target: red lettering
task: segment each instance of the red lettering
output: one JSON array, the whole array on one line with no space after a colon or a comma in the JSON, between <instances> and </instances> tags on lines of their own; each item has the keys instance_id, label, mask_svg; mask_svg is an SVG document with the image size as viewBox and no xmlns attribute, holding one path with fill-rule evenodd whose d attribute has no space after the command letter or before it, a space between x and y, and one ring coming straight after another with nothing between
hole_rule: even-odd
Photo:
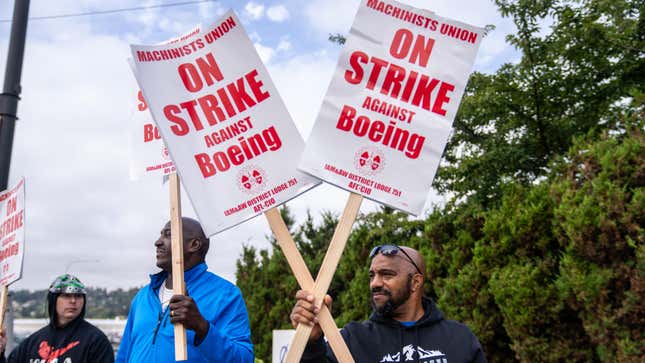
<instances>
[{"instance_id":1,"label":"red lettering","mask_svg":"<svg viewBox=\"0 0 645 363\"><path fill-rule=\"evenodd\" d=\"M203 126L199 117L196 112L195 107L197 105L197 101L193 100L183 102L179 104L181 108L182 108L187 111L196 130L202 130Z\"/></svg>"},{"instance_id":2,"label":"red lettering","mask_svg":"<svg viewBox=\"0 0 645 363\"><path fill-rule=\"evenodd\" d=\"M418 158L422 150L425 141L425 137L402 128L398 127L395 121L390 121L388 126L382 120L370 120L368 116L360 115L356 118L356 122L354 125L354 118L356 115L356 111L352 106L345 105L342 110L338 121L336 127L340 130L344 131L357 137L367 137L371 142L378 143L391 148L402 152L408 157L412 159Z\"/></svg>"},{"instance_id":3,"label":"red lettering","mask_svg":"<svg viewBox=\"0 0 645 363\"><path fill-rule=\"evenodd\" d=\"M182 113L178 106L174 105L168 105L164 107L164 114L168 120L174 123L170 128L173 133L178 136L186 135L189 131L188 125L185 120L175 115Z\"/></svg>"},{"instance_id":4,"label":"red lettering","mask_svg":"<svg viewBox=\"0 0 645 363\"><path fill-rule=\"evenodd\" d=\"M145 124L144 127L144 142L148 142L162 138L161 137L158 128L152 124Z\"/></svg>"},{"instance_id":5,"label":"red lettering","mask_svg":"<svg viewBox=\"0 0 645 363\"><path fill-rule=\"evenodd\" d=\"M238 110L241 112L245 111L247 107L253 107L256 103L250 95L246 91L244 85L244 79L240 78L234 83L227 84L227 88Z\"/></svg>"},{"instance_id":6,"label":"red lettering","mask_svg":"<svg viewBox=\"0 0 645 363\"><path fill-rule=\"evenodd\" d=\"M197 58L196 61L198 67L204 77L207 85L211 86L216 82L213 80L213 76L216 81L220 81L224 78L217 63L212 53L206 55L205 59L201 58Z\"/></svg>"},{"instance_id":7,"label":"red lettering","mask_svg":"<svg viewBox=\"0 0 645 363\"><path fill-rule=\"evenodd\" d=\"M243 163L245 159L244 159L242 150L239 146L235 145L232 145L232 146L228 148L227 153L228 157L234 165L239 165Z\"/></svg>"},{"instance_id":8,"label":"red lettering","mask_svg":"<svg viewBox=\"0 0 645 363\"><path fill-rule=\"evenodd\" d=\"M410 55L409 62L414 64L417 63L423 67L427 66L435 41L431 37L426 41L424 36L420 34L416 35L416 39L414 42L414 46L412 47L413 36L412 32L406 29L399 29L395 34L390 47L390 54L397 59L402 59Z\"/></svg>"},{"instance_id":9,"label":"red lettering","mask_svg":"<svg viewBox=\"0 0 645 363\"><path fill-rule=\"evenodd\" d=\"M445 117L446 111L443 107L443 104L447 103L451 100L447 95L448 92L454 91L454 85L444 82L442 82L439 89L438 93L433 106L432 111Z\"/></svg>"},{"instance_id":10,"label":"red lettering","mask_svg":"<svg viewBox=\"0 0 645 363\"><path fill-rule=\"evenodd\" d=\"M412 42L413 35L412 32L406 29L400 29L396 31L390 47L390 54L394 57L398 59L402 59L406 57L409 53Z\"/></svg>"},{"instance_id":11,"label":"red lettering","mask_svg":"<svg viewBox=\"0 0 645 363\"><path fill-rule=\"evenodd\" d=\"M204 113L208 122L212 126L219 122L226 120L226 117L221 109L218 105L217 98L211 94L207 94L206 96L200 97L198 101L200 106ZM218 119L216 121L215 115Z\"/></svg>"},{"instance_id":12,"label":"red lettering","mask_svg":"<svg viewBox=\"0 0 645 363\"><path fill-rule=\"evenodd\" d=\"M433 38L429 38L426 43L424 35L417 35L417 38L409 60L412 63L417 63L417 60L420 66L425 67L427 66L435 41Z\"/></svg>"},{"instance_id":13,"label":"red lettering","mask_svg":"<svg viewBox=\"0 0 645 363\"><path fill-rule=\"evenodd\" d=\"M6 216L9 216L14 213L17 209L17 197L13 197L7 201L7 207Z\"/></svg>"},{"instance_id":14,"label":"red lettering","mask_svg":"<svg viewBox=\"0 0 645 363\"><path fill-rule=\"evenodd\" d=\"M137 97L140 102L137 106L139 111L145 111L147 108L148 107L146 102L144 98L141 90L139 90L137 96Z\"/></svg>"},{"instance_id":15,"label":"red lettering","mask_svg":"<svg viewBox=\"0 0 645 363\"><path fill-rule=\"evenodd\" d=\"M215 175L216 171L215 166L210 162L210 158L208 154L205 153L195 154L194 156L196 160L201 172L205 179L206 178Z\"/></svg>"},{"instance_id":16,"label":"red lettering","mask_svg":"<svg viewBox=\"0 0 645 363\"><path fill-rule=\"evenodd\" d=\"M350 65L354 71L348 70L345 73L345 80L351 84L357 84L361 82L363 78L364 73L362 68L359 63L367 64L369 57L364 52L356 51L352 53L349 61Z\"/></svg>"},{"instance_id":17,"label":"red lettering","mask_svg":"<svg viewBox=\"0 0 645 363\"><path fill-rule=\"evenodd\" d=\"M178 68L178 72L181 79L186 89L191 92L196 92L200 91L203 87L203 83L200 77L196 67L192 64L188 63L183 63Z\"/></svg>"},{"instance_id":18,"label":"red lettering","mask_svg":"<svg viewBox=\"0 0 645 363\"><path fill-rule=\"evenodd\" d=\"M387 95L389 92L392 97L397 98L401 89L401 84L405 78L406 73L405 69L396 65L391 64L386 74L381 91L380 92Z\"/></svg>"},{"instance_id":19,"label":"red lettering","mask_svg":"<svg viewBox=\"0 0 645 363\"><path fill-rule=\"evenodd\" d=\"M426 75L422 75L411 103L416 106L418 106L423 103L420 107L430 111L431 95L432 92L439 82L439 80L433 78L431 79Z\"/></svg>"},{"instance_id":20,"label":"red lettering","mask_svg":"<svg viewBox=\"0 0 645 363\"><path fill-rule=\"evenodd\" d=\"M382 68L387 66L389 63L386 61L376 57L372 57L371 61L374 65L371 73L366 87L371 90L373 90L377 82Z\"/></svg>"},{"instance_id":21,"label":"red lettering","mask_svg":"<svg viewBox=\"0 0 645 363\"><path fill-rule=\"evenodd\" d=\"M353 123L353 119L356 114L356 110L352 107L345 104L342 110L336 127L344 131L349 131L351 128Z\"/></svg>"},{"instance_id":22,"label":"red lettering","mask_svg":"<svg viewBox=\"0 0 645 363\"><path fill-rule=\"evenodd\" d=\"M148 142L153 140L154 139L153 130L153 125L149 124L145 124L144 127L144 142Z\"/></svg>"},{"instance_id":23,"label":"red lettering","mask_svg":"<svg viewBox=\"0 0 645 363\"><path fill-rule=\"evenodd\" d=\"M271 95L267 92L263 92L261 88L263 86L263 82L256 79L258 73L255 69L244 76L250 87L250 88L258 103L268 98Z\"/></svg>"},{"instance_id":24,"label":"red lettering","mask_svg":"<svg viewBox=\"0 0 645 363\"><path fill-rule=\"evenodd\" d=\"M254 106L270 97L270 93L263 89L264 84L258 77L258 70L253 70L236 80L214 91L197 98L183 102L177 105L165 105L164 112L166 118L175 124L171 127L174 134L180 136L186 135L190 130L189 118L196 131L203 130L205 126L213 126L234 116ZM188 113L182 117L181 112ZM204 124L204 117L208 124Z\"/></svg>"}]
</instances>

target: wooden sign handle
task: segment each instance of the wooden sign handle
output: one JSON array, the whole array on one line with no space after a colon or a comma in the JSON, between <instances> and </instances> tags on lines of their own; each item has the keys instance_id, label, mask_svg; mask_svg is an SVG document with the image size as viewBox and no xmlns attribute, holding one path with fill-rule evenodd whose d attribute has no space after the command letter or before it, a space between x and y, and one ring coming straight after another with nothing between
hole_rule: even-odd
<instances>
[{"instance_id":1,"label":"wooden sign handle","mask_svg":"<svg viewBox=\"0 0 645 363\"><path fill-rule=\"evenodd\" d=\"M186 291L184 277L183 242L183 233L181 207L180 188L180 181L176 172L169 175L170 185L170 204L171 226L171 244L172 266L173 295L185 295ZM174 324L175 361L183 361L187 360L187 340L185 327L181 324Z\"/></svg>"},{"instance_id":2,"label":"wooden sign handle","mask_svg":"<svg viewBox=\"0 0 645 363\"><path fill-rule=\"evenodd\" d=\"M1 287L0 298L0 330L4 330L4 322L8 299L8 287L9 286L5 285Z\"/></svg>"},{"instance_id":3,"label":"wooden sign handle","mask_svg":"<svg viewBox=\"0 0 645 363\"><path fill-rule=\"evenodd\" d=\"M314 287L314 303L317 307L321 307L323 298L326 294L343 252L352 227L361 205L363 198L362 196L351 192L342 215L333 236L317 277ZM299 362L308 341L311 331L313 327L301 324L296 328L296 332L288 350L286 358L287 363L295 363Z\"/></svg>"},{"instance_id":4,"label":"wooden sign handle","mask_svg":"<svg viewBox=\"0 0 645 363\"><path fill-rule=\"evenodd\" d=\"M295 244L289 231L277 208L273 208L265 213L267 219L275 237L283 252L298 283L302 289L312 292L314 291L314 280ZM320 325L329 343L331 348L339 362L348 363L355 363L339 331L327 306L322 305L319 316ZM287 359L285 362L290 363Z\"/></svg>"}]
</instances>

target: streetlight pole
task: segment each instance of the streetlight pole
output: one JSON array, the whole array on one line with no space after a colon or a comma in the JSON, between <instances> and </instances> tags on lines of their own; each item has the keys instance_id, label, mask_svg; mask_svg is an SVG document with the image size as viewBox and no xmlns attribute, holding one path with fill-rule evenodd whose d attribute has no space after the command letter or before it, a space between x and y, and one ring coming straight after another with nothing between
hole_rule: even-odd
<instances>
[{"instance_id":1,"label":"streetlight pole","mask_svg":"<svg viewBox=\"0 0 645 363\"><path fill-rule=\"evenodd\" d=\"M14 5L14 10L6 68L3 91L0 95L0 191L7 189L15 125L17 117L17 106L21 91L21 86L20 84L28 19L29 4L30 0L15 0Z\"/></svg>"},{"instance_id":2,"label":"streetlight pole","mask_svg":"<svg viewBox=\"0 0 645 363\"><path fill-rule=\"evenodd\" d=\"M0 95L0 191L8 189L8 183L14 133L17 116L17 106L21 91L20 84L28 19L29 0L14 0L14 11L6 67L3 91ZM13 349L13 309L9 306L9 313L6 322L8 343L6 348ZM5 301L1 302L7 307L9 298L8 287L3 285L2 291ZM3 309L0 313L0 321L5 321L5 312Z\"/></svg>"}]
</instances>

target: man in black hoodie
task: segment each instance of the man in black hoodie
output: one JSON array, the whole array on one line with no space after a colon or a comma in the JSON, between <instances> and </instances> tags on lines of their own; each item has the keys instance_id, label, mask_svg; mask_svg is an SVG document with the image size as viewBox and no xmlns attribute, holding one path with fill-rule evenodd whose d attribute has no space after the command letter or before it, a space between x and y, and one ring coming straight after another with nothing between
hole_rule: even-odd
<instances>
[{"instance_id":1,"label":"man in black hoodie","mask_svg":"<svg viewBox=\"0 0 645 363\"><path fill-rule=\"evenodd\" d=\"M371 262L369 273L370 278L371 302L373 312L367 321L361 323L351 322L342 329L341 333L356 363L410 362L427 363L486 363L480 343L466 325L450 320L444 319L443 314L430 299L423 296L425 264L420 254L412 248L390 244L375 247L370 254ZM314 326L301 361L306 363L321 362L338 362L329 347L324 341L318 321L319 309L315 307L313 296L310 292L299 290L296 295L297 301L289 317L295 329L300 323ZM328 294L323 301L331 309L331 298Z\"/></svg>"},{"instance_id":2,"label":"man in black hoodie","mask_svg":"<svg viewBox=\"0 0 645 363\"><path fill-rule=\"evenodd\" d=\"M85 286L74 276L66 274L57 278L50 286L47 297L49 319L49 324L31 335L12 351L7 361L5 358L4 351L6 344L6 338L0 339L0 348L3 352L0 356L0 362L19 363L25 362L34 363L82 363L86 362L107 363L114 363L114 355L112 347L107 337L96 327L84 320L86 301L86 293Z\"/></svg>"}]
</instances>

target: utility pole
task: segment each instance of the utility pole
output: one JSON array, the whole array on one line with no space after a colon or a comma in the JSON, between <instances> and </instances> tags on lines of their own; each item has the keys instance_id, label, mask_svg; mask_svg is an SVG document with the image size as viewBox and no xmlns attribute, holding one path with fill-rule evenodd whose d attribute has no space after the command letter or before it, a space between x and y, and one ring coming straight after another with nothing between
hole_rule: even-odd
<instances>
[{"instance_id":1,"label":"utility pole","mask_svg":"<svg viewBox=\"0 0 645 363\"><path fill-rule=\"evenodd\" d=\"M3 91L0 95L0 191L7 189L13 142L14 133L17 116L17 106L20 98L21 88L20 84L28 19L29 4L31 0L15 0L14 5L14 11L6 67Z\"/></svg>"},{"instance_id":2,"label":"utility pole","mask_svg":"<svg viewBox=\"0 0 645 363\"><path fill-rule=\"evenodd\" d=\"M14 0L14 11L5 74L3 91L0 95L0 191L8 189L8 182L15 124L17 117L17 106L20 98L21 88L20 84L28 19L28 13L30 0ZM7 348L12 349L14 345L13 326L13 308L9 305L6 322ZM8 286L2 286L3 293L7 292ZM1 311L2 319L4 320L5 311ZM10 301L8 292L5 298Z\"/></svg>"}]
</instances>

